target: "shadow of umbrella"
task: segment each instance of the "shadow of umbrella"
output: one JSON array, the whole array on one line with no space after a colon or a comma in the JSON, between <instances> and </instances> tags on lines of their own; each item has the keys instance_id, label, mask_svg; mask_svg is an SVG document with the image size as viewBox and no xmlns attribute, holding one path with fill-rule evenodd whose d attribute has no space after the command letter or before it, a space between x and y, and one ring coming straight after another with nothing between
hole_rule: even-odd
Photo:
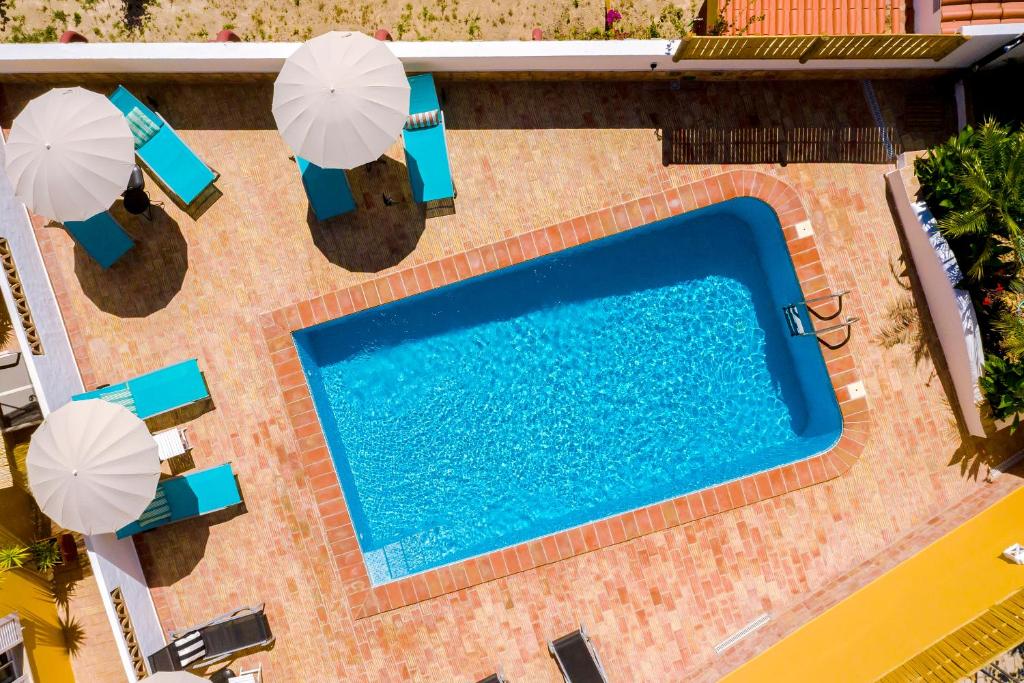
<instances>
[{"instance_id":1,"label":"shadow of umbrella","mask_svg":"<svg viewBox=\"0 0 1024 683\"><path fill-rule=\"evenodd\" d=\"M152 223L138 218L127 218L118 205L111 210L120 224L130 230L137 244L107 271L103 269L78 244L75 248L75 272L85 294L100 310L124 318L137 318L147 316L166 307L181 289L188 266L188 246L176 222L159 205L152 205Z\"/></svg>"},{"instance_id":2,"label":"shadow of umbrella","mask_svg":"<svg viewBox=\"0 0 1024 683\"><path fill-rule=\"evenodd\" d=\"M330 262L353 272L374 273L395 266L411 254L416 247L425 228L426 218L424 207L412 201L409 195L408 180L405 165L385 155L380 160L346 173L358 206L356 210L326 221L318 221L310 207L307 214L307 222L315 245ZM393 203L387 206L384 199L385 194Z\"/></svg>"},{"instance_id":3,"label":"shadow of umbrella","mask_svg":"<svg viewBox=\"0 0 1024 683\"><path fill-rule=\"evenodd\" d=\"M133 538L149 587L164 587L173 586L193 572L205 556L211 527L231 520L245 513L246 509L243 504L134 535Z\"/></svg>"}]
</instances>

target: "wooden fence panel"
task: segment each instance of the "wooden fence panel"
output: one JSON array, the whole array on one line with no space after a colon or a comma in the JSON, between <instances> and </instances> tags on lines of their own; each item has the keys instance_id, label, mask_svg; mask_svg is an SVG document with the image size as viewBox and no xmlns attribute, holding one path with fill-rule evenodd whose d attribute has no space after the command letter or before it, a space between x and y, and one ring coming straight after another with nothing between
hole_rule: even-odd
<instances>
[{"instance_id":1,"label":"wooden fence panel","mask_svg":"<svg viewBox=\"0 0 1024 683\"><path fill-rule=\"evenodd\" d=\"M722 60L797 59L803 62L813 59L852 59L873 60L924 59L940 60L965 42L967 38L961 35L887 34L882 35L814 36L690 36L682 38L673 56L673 60Z\"/></svg>"}]
</instances>

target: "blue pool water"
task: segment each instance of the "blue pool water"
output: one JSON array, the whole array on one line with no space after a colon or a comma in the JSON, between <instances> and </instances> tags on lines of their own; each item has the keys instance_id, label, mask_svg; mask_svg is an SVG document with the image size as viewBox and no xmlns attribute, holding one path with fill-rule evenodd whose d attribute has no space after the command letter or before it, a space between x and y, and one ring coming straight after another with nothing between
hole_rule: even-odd
<instances>
[{"instance_id":1,"label":"blue pool water","mask_svg":"<svg viewBox=\"0 0 1024 683\"><path fill-rule=\"evenodd\" d=\"M788 335L781 308L802 298L775 213L756 199L737 199L294 333L301 358L371 578L377 584L808 457L829 447L839 438L841 419L816 340Z\"/></svg>"}]
</instances>

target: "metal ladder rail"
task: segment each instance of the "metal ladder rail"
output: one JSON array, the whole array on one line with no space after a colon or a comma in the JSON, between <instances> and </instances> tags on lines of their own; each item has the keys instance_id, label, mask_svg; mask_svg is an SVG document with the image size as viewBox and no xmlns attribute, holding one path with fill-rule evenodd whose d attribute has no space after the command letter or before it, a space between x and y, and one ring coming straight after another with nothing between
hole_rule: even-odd
<instances>
[{"instance_id":1,"label":"metal ladder rail","mask_svg":"<svg viewBox=\"0 0 1024 683\"><path fill-rule=\"evenodd\" d=\"M803 324L799 317L797 308L802 305L805 310L819 320L825 321L834 320L842 314L843 308L843 297L848 294L850 290L844 290L837 293L806 299L784 307L787 324L792 336L815 336L822 345L831 350L836 350L847 344L852 334L852 325L859 321L858 317L846 317L844 321L824 328L807 330L803 329ZM812 308L810 304L827 300L837 300L837 308L835 312L829 315L825 315ZM846 334L842 341L834 344L822 339L821 335L837 331L846 328Z\"/></svg>"}]
</instances>

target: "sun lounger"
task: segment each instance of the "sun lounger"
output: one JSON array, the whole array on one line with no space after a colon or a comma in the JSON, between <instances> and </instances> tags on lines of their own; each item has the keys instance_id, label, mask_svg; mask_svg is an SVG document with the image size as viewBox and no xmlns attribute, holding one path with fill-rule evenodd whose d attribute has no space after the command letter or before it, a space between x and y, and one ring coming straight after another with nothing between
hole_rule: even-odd
<instances>
[{"instance_id":1,"label":"sun lounger","mask_svg":"<svg viewBox=\"0 0 1024 683\"><path fill-rule=\"evenodd\" d=\"M607 678L592 643L581 625L580 629L555 640L549 642L549 651L555 659L566 683L607 683Z\"/></svg>"},{"instance_id":2,"label":"sun lounger","mask_svg":"<svg viewBox=\"0 0 1024 683\"><path fill-rule=\"evenodd\" d=\"M154 440L157 442L159 450L158 452L160 460L163 461L185 454L191 447L187 435L187 428L183 427L176 427L153 434Z\"/></svg>"},{"instance_id":3,"label":"sun lounger","mask_svg":"<svg viewBox=\"0 0 1024 683\"><path fill-rule=\"evenodd\" d=\"M121 405L134 413L144 420L209 398L209 393L196 359L191 359L149 373L127 381L73 396L71 400L84 400L96 398Z\"/></svg>"},{"instance_id":4,"label":"sun lounger","mask_svg":"<svg viewBox=\"0 0 1024 683\"><path fill-rule=\"evenodd\" d=\"M491 675L477 682L478 683L507 683L507 679L499 672Z\"/></svg>"},{"instance_id":5,"label":"sun lounger","mask_svg":"<svg viewBox=\"0 0 1024 683\"><path fill-rule=\"evenodd\" d=\"M262 683L262 665L258 665L257 668L245 670L241 670L237 675L228 678L226 683Z\"/></svg>"},{"instance_id":6,"label":"sun lounger","mask_svg":"<svg viewBox=\"0 0 1024 683\"><path fill-rule=\"evenodd\" d=\"M206 624L170 633L171 643L148 656L150 667L153 672L168 671L178 671L206 667L242 651L273 645L274 639L262 605L243 608L216 618Z\"/></svg>"},{"instance_id":7,"label":"sun lounger","mask_svg":"<svg viewBox=\"0 0 1024 683\"><path fill-rule=\"evenodd\" d=\"M28 371L24 355L17 351L0 352L0 428L4 432L20 429L40 423L43 418L34 387Z\"/></svg>"},{"instance_id":8,"label":"sun lounger","mask_svg":"<svg viewBox=\"0 0 1024 683\"><path fill-rule=\"evenodd\" d=\"M323 221L354 210L356 206L344 169L326 169L318 166L300 157L295 157L309 202L318 220Z\"/></svg>"},{"instance_id":9,"label":"sun lounger","mask_svg":"<svg viewBox=\"0 0 1024 683\"><path fill-rule=\"evenodd\" d=\"M155 126L156 131L141 144L136 143L136 154L164 188L174 195L186 206L192 205L210 188L218 176L215 172L200 159L165 120L139 100L121 85L109 98L126 117L131 127L133 120L141 121L148 127Z\"/></svg>"},{"instance_id":10,"label":"sun lounger","mask_svg":"<svg viewBox=\"0 0 1024 683\"><path fill-rule=\"evenodd\" d=\"M169 478L158 482L156 496L138 520L129 524L117 531L117 538L123 538L181 521L219 511L241 503L242 497L230 463L226 463L219 466Z\"/></svg>"},{"instance_id":11,"label":"sun lounger","mask_svg":"<svg viewBox=\"0 0 1024 683\"><path fill-rule=\"evenodd\" d=\"M108 268L116 262L128 251L134 246L134 240L126 233L109 212L105 211L83 221L64 221L64 227L80 246L104 269Z\"/></svg>"},{"instance_id":12,"label":"sun lounger","mask_svg":"<svg viewBox=\"0 0 1024 683\"><path fill-rule=\"evenodd\" d=\"M410 115L438 110L438 124L429 127L403 130L403 138L407 168L414 200L419 203L451 198L455 196L446 140L444 119L437 96L432 74L422 74L408 78L410 86Z\"/></svg>"}]
</instances>

